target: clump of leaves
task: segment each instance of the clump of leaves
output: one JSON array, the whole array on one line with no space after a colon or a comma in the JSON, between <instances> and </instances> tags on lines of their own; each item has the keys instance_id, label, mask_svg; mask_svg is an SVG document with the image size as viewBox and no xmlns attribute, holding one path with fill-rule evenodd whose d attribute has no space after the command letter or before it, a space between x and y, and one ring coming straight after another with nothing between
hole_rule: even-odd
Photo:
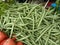
<instances>
[{"instance_id":1,"label":"clump of leaves","mask_svg":"<svg viewBox=\"0 0 60 45\"><path fill-rule=\"evenodd\" d=\"M9 5L8 4L4 2L0 2L0 15L4 13L4 11L8 9L9 7Z\"/></svg>"},{"instance_id":2,"label":"clump of leaves","mask_svg":"<svg viewBox=\"0 0 60 45\"><path fill-rule=\"evenodd\" d=\"M56 3L55 11L58 13L60 12L60 0L56 0L55 4Z\"/></svg>"},{"instance_id":3,"label":"clump of leaves","mask_svg":"<svg viewBox=\"0 0 60 45\"><path fill-rule=\"evenodd\" d=\"M27 45L60 45L60 14L57 14L53 12L55 10L52 9L51 11L50 9L46 10L43 6L35 4L32 4L24 3L23 4L19 3L21 4L17 3L16 5L12 5L8 10L6 10L4 15L1 15L0 20L0 28L5 30L2 30L8 34L8 36L13 37L12 35L14 34L17 38L17 41L21 41L25 43Z\"/></svg>"}]
</instances>

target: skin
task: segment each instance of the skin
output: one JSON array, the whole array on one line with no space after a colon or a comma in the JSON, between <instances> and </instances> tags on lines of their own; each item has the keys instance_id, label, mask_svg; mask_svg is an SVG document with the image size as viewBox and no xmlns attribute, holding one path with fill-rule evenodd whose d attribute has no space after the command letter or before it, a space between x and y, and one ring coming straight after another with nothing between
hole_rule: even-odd
<instances>
[{"instance_id":1,"label":"skin","mask_svg":"<svg viewBox=\"0 0 60 45\"><path fill-rule=\"evenodd\" d=\"M17 45L23 45L23 43L19 41L18 43L17 41Z\"/></svg>"},{"instance_id":2,"label":"skin","mask_svg":"<svg viewBox=\"0 0 60 45\"><path fill-rule=\"evenodd\" d=\"M8 38L8 37L5 33L0 31L0 42L3 40Z\"/></svg>"},{"instance_id":3,"label":"skin","mask_svg":"<svg viewBox=\"0 0 60 45\"><path fill-rule=\"evenodd\" d=\"M1 45L3 45L6 40L3 40L0 44Z\"/></svg>"},{"instance_id":4,"label":"skin","mask_svg":"<svg viewBox=\"0 0 60 45\"><path fill-rule=\"evenodd\" d=\"M13 39L10 39L10 38L6 40L3 45L16 45L16 44Z\"/></svg>"}]
</instances>

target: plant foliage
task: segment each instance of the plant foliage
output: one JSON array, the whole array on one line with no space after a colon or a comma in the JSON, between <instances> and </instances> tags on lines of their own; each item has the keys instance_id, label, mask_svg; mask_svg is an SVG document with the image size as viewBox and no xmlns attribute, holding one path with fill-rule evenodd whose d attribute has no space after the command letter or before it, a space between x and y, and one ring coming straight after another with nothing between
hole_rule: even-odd
<instances>
[{"instance_id":1,"label":"plant foliage","mask_svg":"<svg viewBox=\"0 0 60 45\"><path fill-rule=\"evenodd\" d=\"M8 36L13 37L12 35L14 34L17 38L17 41L21 41L25 43L27 45L60 45L60 14L58 14L54 13L54 12L53 8L51 11L50 9L46 10L43 6L35 4L30 4L26 3L20 4L22 3L19 4L18 2L15 6L14 3L9 9L4 11L5 14L1 15L0 18L0 29L4 29L2 31L6 32L8 35Z\"/></svg>"}]
</instances>

